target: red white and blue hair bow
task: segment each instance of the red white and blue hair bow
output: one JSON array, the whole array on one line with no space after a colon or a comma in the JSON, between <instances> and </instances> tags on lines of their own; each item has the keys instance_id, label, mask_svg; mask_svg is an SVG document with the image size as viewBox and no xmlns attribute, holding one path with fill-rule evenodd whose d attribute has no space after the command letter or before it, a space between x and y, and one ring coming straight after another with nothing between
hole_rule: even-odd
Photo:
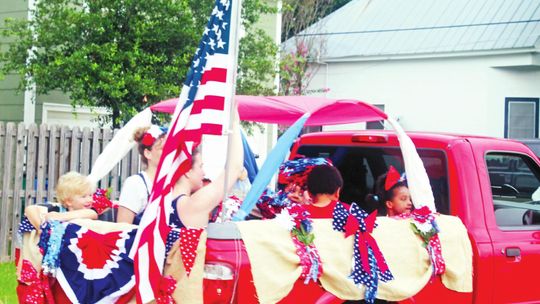
<instances>
[{"instance_id":1,"label":"red white and blue hair bow","mask_svg":"<svg viewBox=\"0 0 540 304\"><path fill-rule=\"evenodd\" d=\"M151 147L160 136L167 133L167 128L165 127L161 127L154 125L152 125L145 133L142 138L141 142L144 146Z\"/></svg>"}]
</instances>

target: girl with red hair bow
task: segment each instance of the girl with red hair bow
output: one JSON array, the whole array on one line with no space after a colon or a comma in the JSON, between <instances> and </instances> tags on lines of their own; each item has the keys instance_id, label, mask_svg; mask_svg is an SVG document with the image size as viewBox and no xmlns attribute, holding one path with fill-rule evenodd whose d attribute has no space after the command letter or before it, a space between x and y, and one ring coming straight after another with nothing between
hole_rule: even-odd
<instances>
[{"instance_id":1,"label":"girl with red hair bow","mask_svg":"<svg viewBox=\"0 0 540 304\"><path fill-rule=\"evenodd\" d=\"M387 216L396 216L411 213L413 206L410 193L407 186L405 174L401 174L392 166L390 166L389 171L378 178L375 185L375 194L368 195L367 200L375 201L380 207L382 205L386 211Z\"/></svg>"}]
</instances>

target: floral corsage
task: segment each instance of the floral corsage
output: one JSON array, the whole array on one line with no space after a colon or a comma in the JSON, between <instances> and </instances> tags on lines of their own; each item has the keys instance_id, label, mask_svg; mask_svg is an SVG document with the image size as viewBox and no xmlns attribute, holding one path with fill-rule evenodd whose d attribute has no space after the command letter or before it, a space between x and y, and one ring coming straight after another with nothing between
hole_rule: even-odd
<instances>
[{"instance_id":1,"label":"floral corsage","mask_svg":"<svg viewBox=\"0 0 540 304\"><path fill-rule=\"evenodd\" d=\"M435 218L427 206L423 207L412 212L412 218L411 227L414 232L419 235L423 242L424 247L427 247L431 238L435 236L440 231L436 223Z\"/></svg>"},{"instance_id":2,"label":"floral corsage","mask_svg":"<svg viewBox=\"0 0 540 304\"><path fill-rule=\"evenodd\" d=\"M440 230L436 222L435 214L426 206L421 207L421 208L413 210L410 214L399 216L402 218L412 218L411 228L422 240L424 246L428 252L434 271L434 275L442 275L445 271L445 262L442 253L441 243L438 234Z\"/></svg>"}]
</instances>

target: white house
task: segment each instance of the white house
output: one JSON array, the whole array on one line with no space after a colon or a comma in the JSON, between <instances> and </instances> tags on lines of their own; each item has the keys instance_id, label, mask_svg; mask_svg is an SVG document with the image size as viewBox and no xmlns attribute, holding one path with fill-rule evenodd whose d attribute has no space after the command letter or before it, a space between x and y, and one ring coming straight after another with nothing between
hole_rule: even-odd
<instances>
[{"instance_id":1,"label":"white house","mask_svg":"<svg viewBox=\"0 0 540 304\"><path fill-rule=\"evenodd\" d=\"M416 130L461 133L516 138L537 138L539 134L540 63L540 0L354 0L301 33L296 39L313 39L325 45L322 52L312 49L316 73L310 84L311 89L329 88L326 97L341 98L355 98L382 106L387 113L398 118L406 130ZM290 48L294 38L286 42L285 47Z\"/></svg>"}]
</instances>

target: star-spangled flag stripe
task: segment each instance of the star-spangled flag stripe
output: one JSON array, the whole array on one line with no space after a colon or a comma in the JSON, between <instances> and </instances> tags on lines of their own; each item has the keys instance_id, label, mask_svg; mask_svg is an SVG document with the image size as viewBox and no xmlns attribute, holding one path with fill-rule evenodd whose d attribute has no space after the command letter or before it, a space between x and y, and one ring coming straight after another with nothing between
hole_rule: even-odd
<instances>
[{"instance_id":1,"label":"star-spangled flag stripe","mask_svg":"<svg viewBox=\"0 0 540 304\"><path fill-rule=\"evenodd\" d=\"M191 112L199 114L204 110L206 109L219 110L223 111L224 109L225 100L222 96L218 96L208 95L209 96L205 96L204 100L199 103L195 103L195 105Z\"/></svg>"},{"instance_id":2,"label":"star-spangled flag stripe","mask_svg":"<svg viewBox=\"0 0 540 304\"><path fill-rule=\"evenodd\" d=\"M234 60L228 50L232 47L229 40L233 29L230 28L232 11L231 0L217 0L208 23L185 80L164 146L150 198L140 223L138 233L130 256L135 259L135 273L138 286L137 301L144 304L153 300L158 290L164 263L167 237L170 230L168 221L172 208L172 187L181 176L190 169L193 149L200 143L203 134L222 134L223 127L227 127L231 97L233 82Z\"/></svg>"},{"instance_id":3,"label":"star-spangled flag stripe","mask_svg":"<svg viewBox=\"0 0 540 304\"><path fill-rule=\"evenodd\" d=\"M205 71L203 75L201 80L201 84L206 84L206 83L211 81L224 82L226 81L227 74L227 70L226 69L218 68L212 68L211 70Z\"/></svg>"},{"instance_id":4,"label":"star-spangled flag stripe","mask_svg":"<svg viewBox=\"0 0 540 304\"><path fill-rule=\"evenodd\" d=\"M222 131L222 127L221 125L209 124L205 124L204 126L203 124L199 130L188 131L185 132L185 135L184 140L187 140L196 141L200 140L199 132L203 131L207 134L216 135L221 135Z\"/></svg>"},{"instance_id":5,"label":"star-spangled flag stripe","mask_svg":"<svg viewBox=\"0 0 540 304\"><path fill-rule=\"evenodd\" d=\"M191 130L186 130L183 133L176 136L171 137L171 140L180 140L180 139L192 141L200 141L201 138L200 133L202 132L205 134L217 135L221 135L222 133L222 125L215 124L209 123L203 123L199 128ZM174 155L175 157L178 155Z\"/></svg>"}]
</instances>

